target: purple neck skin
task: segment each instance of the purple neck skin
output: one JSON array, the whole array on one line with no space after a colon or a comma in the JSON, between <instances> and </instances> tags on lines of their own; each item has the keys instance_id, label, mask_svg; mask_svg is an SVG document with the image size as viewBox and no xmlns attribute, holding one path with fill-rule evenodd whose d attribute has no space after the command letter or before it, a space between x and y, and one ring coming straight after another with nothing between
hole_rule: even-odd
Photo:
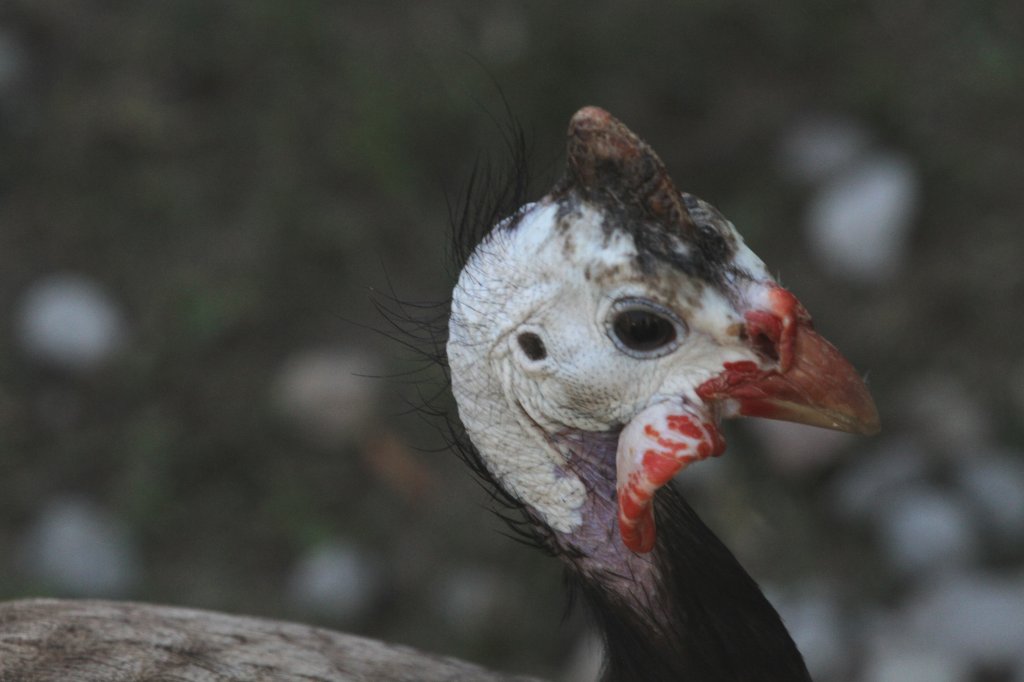
<instances>
[{"instance_id":1,"label":"purple neck skin","mask_svg":"<svg viewBox=\"0 0 1024 682\"><path fill-rule=\"evenodd\" d=\"M583 524L573 532L546 531L551 550L566 562L572 583L581 592L605 640L606 653L605 682L644 680L710 680L734 682L810 682L801 656L773 607L764 597L758 586L670 483L655 496L655 515L659 524L655 548L648 554L639 555L625 548L618 531L615 463L619 432L564 431L552 439L566 456L568 474L577 475L588 489L581 513Z\"/></svg>"},{"instance_id":2,"label":"purple neck skin","mask_svg":"<svg viewBox=\"0 0 1024 682\"><path fill-rule=\"evenodd\" d=\"M556 541L563 549L560 553L584 579L599 584L627 606L644 608L640 613L646 618L656 618L664 612L659 606L660 578L656 558L658 549L646 554L635 554L624 545L618 530L616 488L616 453L620 431L593 432L568 430L555 436L555 444L567 455L568 469L582 481L588 492L581 513L583 524L572 532L555 532Z\"/></svg>"}]
</instances>

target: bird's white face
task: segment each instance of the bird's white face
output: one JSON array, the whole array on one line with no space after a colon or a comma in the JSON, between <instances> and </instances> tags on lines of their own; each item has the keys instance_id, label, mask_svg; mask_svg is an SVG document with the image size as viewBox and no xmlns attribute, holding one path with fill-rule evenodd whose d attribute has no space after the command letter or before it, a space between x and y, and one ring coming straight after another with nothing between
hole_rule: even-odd
<instances>
[{"instance_id":1,"label":"bird's white face","mask_svg":"<svg viewBox=\"0 0 1024 682\"><path fill-rule=\"evenodd\" d=\"M730 231L740 248L733 273L733 299L665 264L658 264L655 275L640 268L636 244L629 234L609 228L601 211L584 203L564 212L556 201L542 201L523 210L516 222L493 231L471 257L455 290L449 350L454 388L464 423L489 467L514 494L537 510L555 530L572 531L581 521L578 512L584 496L583 484L564 468L565 459L547 436L571 430L594 431L620 430L654 406L666 406L669 413L685 412L701 423L714 425L719 406L700 399L696 388L722 371L725 362L761 362L756 352L739 338L745 322L736 302L770 280L761 261L745 247L727 222L716 227ZM522 431L517 448L497 428L494 411L479 410L483 391L501 390L503 407ZM484 374L499 380L486 389L481 383Z\"/></svg>"},{"instance_id":2,"label":"bird's white face","mask_svg":"<svg viewBox=\"0 0 1024 682\"><path fill-rule=\"evenodd\" d=\"M743 313L720 290L703 284L664 264L655 275L640 270L636 245L628 234L606 230L603 213L583 203L572 213L560 217L558 204L545 202L533 205L512 230L495 232L466 269L476 274L464 279L477 285L485 280L484 272L506 271L511 278L496 288L458 286L456 298L470 303L460 309L478 318L472 323L479 328L491 321L491 361L509 397L531 420L549 431L567 428L598 431L620 428L659 398L683 398L695 405L703 404L695 391L700 384L721 372L725 362L760 361L755 352L738 338L744 327ZM761 262L743 246L745 266L734 293L738 297L768 277Z\"/></svg>"},{"instance_id":3,"label":"bird's white face","mask_svg":"<svg viewBox=\"0 0 1024 682\"><path fill-rule=\"evenodd\" d=\"M851 418L847 393L836 397L834 387L805 381L807 356L813 365L845 363L835 350L809 329L809 317L793 296L774 283L761 260L747 248L733 226L708 205L688 195L675 195L695 218L703 242L676 231L642 233L623 227L622 215L576 191L553 192L494 229L472 254L454 291L448 350L454 392L462 421L492 474L556 531L571 532L583 523L581 511L587 492L583 481L568 467L557 437L572 432L620 432L616 466L619 529L627 548L649 552L655 539L651 503L655 491L687 463L722 452L724 445L716 427L719 417L740 414L780 417L840 428L870 430L870 418L858 393ZM843 364L842 390L847 392L851 368Z\"/></svg>"}]
</instances>

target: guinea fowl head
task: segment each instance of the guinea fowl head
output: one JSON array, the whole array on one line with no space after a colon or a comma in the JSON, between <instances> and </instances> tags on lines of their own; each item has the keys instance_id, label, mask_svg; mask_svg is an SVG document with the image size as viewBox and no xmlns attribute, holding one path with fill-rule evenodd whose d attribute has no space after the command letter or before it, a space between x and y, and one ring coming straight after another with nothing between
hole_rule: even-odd
<instances>
[{"instance_id":1,"label":"guinea fowl head","mask_svg":"<svg viewBox=\"0 0 1024 682\"><path fill-rule=\"evenodd\" d=\"M697 579L720 569L700 567L725 552L721 561L736 563L684 504L668 509L654 495L686 464L724 451L718 420L739 415L771 417L861 433L878 431L878 414L860 377L838 351L813 330L809 314L791 293L780 287L726 218L706 202L676 189L658 156L623 124L601 109L587 106L569 122L567 171L549 194L495 226L469 257L454 291L447 349L459 415L490 476L520 505L551 550L565 557L577 576L633 615L627 617L668 637L682 636L675 621L692 616L665 602L680 597L671 571ZM655 507L662 525L683 530L663 539L655 531ZM685 555L672 568L667 550ZM701 556L699 544L715 545Z\"/></svg>"}]
</instances>

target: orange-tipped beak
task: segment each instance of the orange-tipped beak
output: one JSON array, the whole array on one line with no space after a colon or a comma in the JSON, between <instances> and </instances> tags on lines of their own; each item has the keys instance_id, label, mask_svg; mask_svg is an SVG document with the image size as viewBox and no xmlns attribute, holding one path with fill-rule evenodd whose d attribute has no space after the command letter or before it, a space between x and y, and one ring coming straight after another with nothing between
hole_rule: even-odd
<instances>
[{"instance_id":1,"label":"orange-tipped beak","mask_svg":"<svg viewBox=\"0 0 1024 682\"><path fill-rule=\"evenodd\" d=\"M751 361L727 363L723 372L698 388L698 393L705 401L717 401L725 405L727 413L784 420L866 435L876 434L880 429L878 412L862 378L836 348L813 330L809 316L793 295L780 287L770 291L770 311L754 311L747 313L747 338L753 347L777 360L777 367L766 369Z\"/></svg>"}]
</instances>

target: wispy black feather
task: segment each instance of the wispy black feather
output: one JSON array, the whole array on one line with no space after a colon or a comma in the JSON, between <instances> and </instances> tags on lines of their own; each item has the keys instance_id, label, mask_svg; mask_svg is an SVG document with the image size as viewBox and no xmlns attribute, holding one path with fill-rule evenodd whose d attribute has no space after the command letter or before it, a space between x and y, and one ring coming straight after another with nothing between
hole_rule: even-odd
<instances>
[{"instance_id":1,"label":"wispy black feather","mask_svg":"<svg viewBox=\"0 0 1024 682\"><path fill-rule=\"evenodd\" d=\"M442 436L444 448L454 451L470 469L478 483L496 505L492 510L509 528L507 536L518 542L550 552L553 545L539 520L516 498L509 494L491 474L460 422L450 399L450 372L446 351L451 299L440 302L411 302L402 299L388 281L388 291L374 291L374 305L388 327L378 331L410 351L425 364L412 372L433 372L436 367L441 367L445 381L424 393L421 382L417 382L418 394L413 408ZM507 100L502 98L502 117L487 114L501 135L502 147L499 160L481 154L474 163L464 189L454 201L449 195L447 201L451 237L447 264L454 282L476 248L495 226L518 213L529 200L531 177L529 170L529 152L525 132L513 114Z\"/></svg>"},{"instance_id":2,"label":"wispy black feather","mask_svg":"<svg viewBox=\"0 0 1024 682\"><path fill-rule=\"evenodd\" d=\"M456 275L460 272L478 245L495 226L506 218L514 215L528 202L531 185L529 162L529 151L524 130L514 116L507 101L503 100L505 121L492 118L501 135L503 146L503 158L496 162L488 157L478 157L460 201L455 204L448 202L449 220L452 227L452 241L451 264Z\"/></svg>"}]
</instances>

